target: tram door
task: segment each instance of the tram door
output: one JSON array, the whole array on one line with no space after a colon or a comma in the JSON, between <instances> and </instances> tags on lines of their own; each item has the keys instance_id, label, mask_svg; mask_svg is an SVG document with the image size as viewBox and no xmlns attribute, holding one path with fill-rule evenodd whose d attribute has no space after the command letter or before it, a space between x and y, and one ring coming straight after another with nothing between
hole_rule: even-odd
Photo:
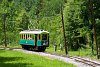
<instances>
[{"instance_id":1,"label":"tram door","mask_svg":"<svg viewBox=\"0 0 100 67\"><path fill-rule=\"evenodd\" d=\"M37 34L35 34L35 47L37 44Z\"/></svg>"}]
</instances>

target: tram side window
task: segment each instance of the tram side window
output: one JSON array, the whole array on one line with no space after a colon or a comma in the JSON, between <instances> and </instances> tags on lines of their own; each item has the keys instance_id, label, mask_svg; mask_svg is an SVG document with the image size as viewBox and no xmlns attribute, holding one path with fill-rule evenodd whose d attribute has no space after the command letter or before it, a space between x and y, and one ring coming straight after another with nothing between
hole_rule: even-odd
<instances>
[{"instance_id":1,"label":"tram side window","mask_svg":"<svg viewBox=\"0 0 100 67\"><path fill-rule=\"evenodd\" d=\"M30 34L28 34L28 38L26 39L30 40Z\"/></svg>"},{"instance_id":2,"label":"tram side window","mask_svg":"<svg viewBox=\"0 0 100 67\"><path fill-rule=\"evenodd\" d=\"M23 34L22 35L22 39L24 39Z\"/></svg>"},{"instance_id":3,"label":"tram side window","mask_svg":"<svg viewBox=\"0 0 100 67\"><path fill-rule=\"evenodd\" d=\"M23 33L23 39L25 39L25 35Z\"/></svg>"},{"instance_id":4,"label":"tram side window","mask_svg":"<svg viewBox=\"0 0 100 67\"><path fill-rule=\"evenodd\" d=\"M31 36L30 34L26 34L26 39L29 40L30 40Z\"/></svg>"},{"instance_id":5,"label":"tram side window","mask_svg":"<svg viewBox=\"0 0 100 67\"><path fill-rule=\"evenodd\" d=\"M29 34L27 34L27 39L29 39Z\"/></svg>"},{"instance_id":6,"label":"tram side window","mask_svg":"<svg viewBox=\"0 0 100 67\"><path fill-rule=\"evenodd\" d=\"M42 40L47 40L47 34L42 34Z\"/></svg>"},{"instance_id":7,"label":"tram side window","mask_svg":"<svg viewBox=\"0 0 100 67\"><path fill-rule=\"evenodd\" d=\"M25 38L25 33L24 35L24 40Z\"/></svg>"},{"instance_id":8,"label":"tram side window","mask_svg":"<svg viewBox=\"0 0 100 67\"><path fill-rule=\"evenodd\" d=\"M23 35L23 40L24 38L24 33Z\"/></svg>"},{"instance_id":9,"label":"tram side window","mask_svg":"<svg viewBox=\"0 0 100 67\"><path fill-rule=\"evenodd\" d=\"M27 33L26 35L26 40L27 38Z\"/></svg>"},{"instance_id":10,"label":"tram side window","mask_svg":"<svg viewBox=\"0 0 100 67\"><path fill-rule=\"evenodd\" d=\"M22 39L25 39L25 34L22 34Z\"/></svg>"},{"instance_id":11,"label":"tram side window","mask_svg":"<svg viewBox=\"0 0 100 67\"><path fill-rule=\"evenodd\" d=\"M31 34L27 34L27 39L29 40L33 39L32 38Z\"/></svg>"}]
</instances>

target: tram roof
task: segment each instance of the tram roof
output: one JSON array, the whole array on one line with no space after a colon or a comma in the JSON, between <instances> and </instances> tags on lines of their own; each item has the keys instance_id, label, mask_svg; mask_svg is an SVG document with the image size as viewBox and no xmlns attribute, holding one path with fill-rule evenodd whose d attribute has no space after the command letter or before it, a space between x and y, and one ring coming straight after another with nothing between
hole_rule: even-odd
<instances>
[{"instance_id":1,"label":"tram roof","mask_svg":"<svg viewBox=\"0 0 100 67\"><path fill-rule=\"evenodd\" d=\"M40 30L31 31L29 30L24 30L26 31L21 31L20 34L39 34L46 33L50 33L48 31Z\"/></svg>"}]
</instances>

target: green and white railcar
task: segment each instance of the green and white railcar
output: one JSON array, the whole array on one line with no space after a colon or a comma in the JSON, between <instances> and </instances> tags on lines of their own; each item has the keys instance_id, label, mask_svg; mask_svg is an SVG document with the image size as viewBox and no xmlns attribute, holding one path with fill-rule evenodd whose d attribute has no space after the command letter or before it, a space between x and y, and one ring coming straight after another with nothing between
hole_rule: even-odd
<instances>
[{"instance_id":1,"label":"green and white railcar","mask_svg":"<svg viewBox=\"0 0 100 67\"><path fill-rule=\"evenodd\" d=\"M45 51L46 47L50 46L49 45L49 32L48 31L40 30L24 30L26 31L21 31L20 34L20 41L19 42L23 49L31 50L29 49L33 50L31 49L41 51Z\"/></svg>"}]
</instances>

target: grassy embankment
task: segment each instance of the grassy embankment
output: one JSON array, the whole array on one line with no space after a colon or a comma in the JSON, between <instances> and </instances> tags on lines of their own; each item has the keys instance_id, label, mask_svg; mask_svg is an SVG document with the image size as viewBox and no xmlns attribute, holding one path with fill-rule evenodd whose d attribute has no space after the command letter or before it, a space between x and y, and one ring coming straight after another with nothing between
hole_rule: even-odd
<instances>
[{"instance_id":1,"label":"grassy embankment","mask_svg":"<svg viewBox=\"0 0 100 67\"><path fill-rule=\"evenodd\" d=\"M96 59L96 55L94 55L96 54L92 55L91 49L81 49L77 51L68 51L68 55L71 56L77 56L90 58L92 59ZM65 55L65 51L63 50L64 51L59 50L59 49L58 47L56 52L57 54L61 54ZM53 47L49 47L45 50L48 52L53 52L54 54L54 48ZM96 52L95 51L95 53L96 53Z\"/></svg>"},{"instance_id":2,"label":"grassy embankment","mask_svg":"<svg viewBox=\"0 0 100 67\"><path fill-rule=\"evenodd\" d=\"M72 64L66 63L64 63L64 62L53 59L46 57L42 57L37 55L27 54L20 52L8 50L0 50L0 67L77 67Z\"/></svg>"}]
</instances>

